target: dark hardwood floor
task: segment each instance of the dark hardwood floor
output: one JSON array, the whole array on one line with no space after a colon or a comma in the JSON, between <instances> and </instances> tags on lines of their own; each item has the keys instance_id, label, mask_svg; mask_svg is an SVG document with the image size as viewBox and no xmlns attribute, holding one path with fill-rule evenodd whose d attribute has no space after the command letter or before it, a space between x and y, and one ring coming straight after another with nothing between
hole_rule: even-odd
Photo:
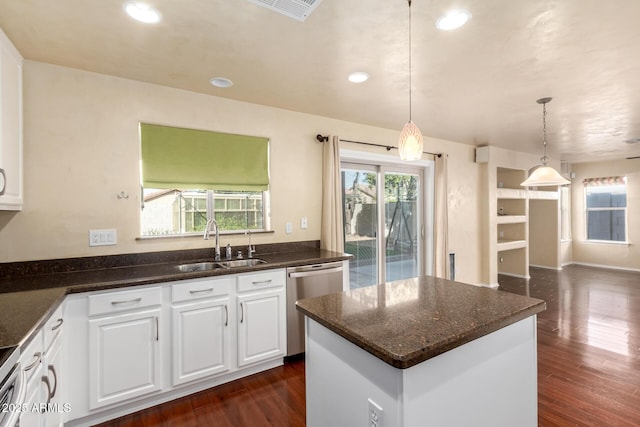
<instances>
[{"instance_id":1,"label":"dark hardwood floor","mask_svg":"<svg viewBox=\"0 0 640 427\"><path fill-rule=\"evenodd\" d=\"M640 426L640 273L626 272L568 265L562 272L532 268L530 281L504 276L499 277L500 289L542 299L547 302L547 310L538 316L538 352L539 426ZM296 427L305 425L304 361L298 360L274 369L102 424L101 427L146 426Z\"/></svg>"}]
</instances>

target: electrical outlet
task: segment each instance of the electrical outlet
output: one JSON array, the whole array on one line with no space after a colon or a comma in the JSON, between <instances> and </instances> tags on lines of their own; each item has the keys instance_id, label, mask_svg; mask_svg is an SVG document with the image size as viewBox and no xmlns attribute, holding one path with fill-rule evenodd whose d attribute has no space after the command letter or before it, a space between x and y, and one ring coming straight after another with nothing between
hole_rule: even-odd
<instances>
[{"instance_id":1,"label":"electrical outlet","mask_svg":"<svg viewBox=\"0 0 640 427\"><path fill-rule=\"evenodd\" d=\"M368 411L369 427L384 427L384 418L383 409L370 398L368 400Z\"/></svg>"},{"instance_id":2,"label":"electrical outlet","mask_svg":"<svg viewBox=\"0 0 640 427\"><path fill-rule=\"evenodd\" d=\"M286 234L291 234L293 230L291 222L287 222L285 226L285 230Z\"/></svg>"},{"instance_id":3,"label":"electrical outlet","mask_svg":"<svg viewBox=\"0 0 640 427\"><path fill-rule=\"evenodd\" d=\"M89 246L96 246L117 245L117 233L116 229L103 229L99 230L89 230Z\"/></svg>"},{"instance_id":4,"label":"electrical outlet","mask_svg":"<svg viewBox=\"0 0 640 427\"><path fill-rule=\"evenodd\" d=\"M499 233L499 237L502 238L504 238L504 231L500 231Z\"/></svg>"},{"instance_id":5,"label":"electrical outlet","mask_svg":"<svg viewBox=\"0 0 640 427\"><path fill-rule=\"evenodd\" d=\"M301 229L307 229L308 227L308 221L307 217L302 217L301 219L301 223L300 225Z\"/></svg>"}]
</instances>

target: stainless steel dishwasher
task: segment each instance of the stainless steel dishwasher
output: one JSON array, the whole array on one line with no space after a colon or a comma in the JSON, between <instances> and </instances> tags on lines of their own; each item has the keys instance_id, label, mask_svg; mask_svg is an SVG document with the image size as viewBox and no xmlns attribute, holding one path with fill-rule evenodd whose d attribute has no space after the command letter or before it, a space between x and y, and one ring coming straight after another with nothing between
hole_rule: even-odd
<instances>
[{"instance_id":1,"label":"stainless steel dishwasher","mask_svg":"<svg viewBox=\"0 0 640 427\"><path fill-rule=\"evenodd\" d=\"M343 291L343 262L332 262L312 265L302 266L287 269L287 284L286 288L287 302L287 356L295 355L305 351L304 315L297 310L294 303L298 300Z\"/></svg>"}]
</instances>

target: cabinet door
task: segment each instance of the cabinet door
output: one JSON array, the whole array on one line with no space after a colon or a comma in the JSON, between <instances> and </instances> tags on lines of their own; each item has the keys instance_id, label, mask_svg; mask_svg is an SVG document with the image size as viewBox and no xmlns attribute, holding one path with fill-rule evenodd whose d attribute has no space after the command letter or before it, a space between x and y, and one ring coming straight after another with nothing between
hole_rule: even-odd
<instances>
[{"instance_id":1,"label":"cabinet door","mask_svg":"<svg viewBox=\"0 0 640 427\"><path fill-rule=\"evenodd\" d=\"M65 378L62 369L62 347L62 333L59 333L48 349L45 353L44 362L44 370L42 378L46 388L44 400L47 404L47 409L45 413L45 423L46 427L63 426L63 414L71 408L65 407L66 400L63 397L63 386L61 383Z\"/></svg>"},{"instance_id":2,"label":"cabinet door","mask_svg":"<svg viewBox=\"0 0 640 427\"><path fill-rule=\"evenodd\" d=\"M22 59L18 52L0 29L0 210L21 210L23 201L22 142Z\"/></svg>"},{"instance_id":3,"label":"cabinet door","mask_svg":"<svg viewBox=\"0 0 640 427\"><path fill-rule=\"evenodd\" d=\"M285 310L284 303L284 287L280 290L238 296L238 366L243 366L283 356L286 350Z\"/></svg>"},{"instance_id":4,"label":"cabinet door","mask_svg":"<svg viewBox=\"0 0 640 427\"><path fill-rule=\"evenodd\" d=\"M161 315L160 308L89 320L89 404L91 409L97 408L154 392L161 389L161 372L159 323Z\"/></svg>"},{"instance_id":5,"label":"cabinet door","mask_svg":"<svg viewBox=\"0 0 640 427\"><path fill-rule=\"evenodd\" d=\"M172 319L173 339L172 343L173 367L173 385L176 385L228 371L229 367L229 298L205 301L172 307Z\"/></svg>"},{"instance_id":6,"label":"cabinet door","mask_svg":"<svg viewBox=\"0 0 640 427\"><path fill-rule=\"evenodd\" d=\"M41 357L40 355L36 362L31 364L29 370L32 374L27 384L26 405L26 410L20 414L19 421L19 426L24 427L36 427L47 426L44 422L45 417L43 412L40 411L41 404L46 401L45 397L46 389L41 379L43 373Z\"/></svg>"}]
</instances>

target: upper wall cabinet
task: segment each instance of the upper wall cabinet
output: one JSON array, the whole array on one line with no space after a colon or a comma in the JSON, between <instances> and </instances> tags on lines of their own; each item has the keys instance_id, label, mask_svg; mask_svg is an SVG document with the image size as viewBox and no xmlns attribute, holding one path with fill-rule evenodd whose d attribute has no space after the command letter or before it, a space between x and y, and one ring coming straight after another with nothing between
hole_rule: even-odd
<instances>
[{"instance_id":1,"label":"upper wall cabinet","mask_svg":"<svg viewBox=\"0 0 640 427\"><path fill-rule=\"evenodd\" d=\"M10 210L17 211L22 209L23 199L23 159L22 136L22 57L0 28L0 210Z\"/></svg>"}]
</instances>

